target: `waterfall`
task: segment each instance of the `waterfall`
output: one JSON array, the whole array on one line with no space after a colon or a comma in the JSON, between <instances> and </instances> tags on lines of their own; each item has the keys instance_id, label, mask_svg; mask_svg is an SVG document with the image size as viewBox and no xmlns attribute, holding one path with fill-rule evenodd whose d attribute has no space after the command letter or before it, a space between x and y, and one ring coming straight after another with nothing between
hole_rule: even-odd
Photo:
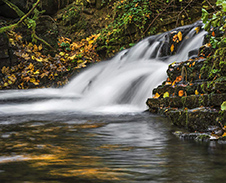
<instances>
[{"instance_id":1,"label":"waterfall","mask_svg":"<svg viewBox=\"0 0 226 183\"><path fill-rule=\"evenodd\" d=\"M184 61L188 59L188 52L192 50L197 49L202 46L205 33L205 31L196 32L195 27L202 26L202 22L196 22L195 24L178 28L174 30L157 35L149 37L141 41L131 48L120 52L116 56L109 60L98 63L91 66L78 75L67 85L60 89L52 89L54 88L44 89L16 90L0 91L0 114L10 113L8 114L42 113L62 111L92 112L111 113L136 112L142 111L147 108L145 102L149 96L151 97L153 88L161 84L164 79L166 79L166 71L169 64L175 61ZM178 48L177 54L173 55L166 54L165 47L169 42L169 35L174 31L178 31L181 29L185 29L184 38ZM6 101L20 101L18 102L10 103ZM29 102L32 98L37 100Z\"/></svg>"}]
</instances>

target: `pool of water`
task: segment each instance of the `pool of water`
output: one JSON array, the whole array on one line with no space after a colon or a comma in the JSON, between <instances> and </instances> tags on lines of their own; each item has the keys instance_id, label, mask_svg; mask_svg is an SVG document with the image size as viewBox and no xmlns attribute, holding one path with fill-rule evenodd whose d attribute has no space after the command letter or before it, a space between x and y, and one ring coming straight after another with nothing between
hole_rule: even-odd
<instances>
[{"instance_id":1,"label":"pool of water","mask_svg":"<svg viewBox=\"0 0 226 183\"><path fill-rule=\"evenodd\" d=\"M58 113L23 115L1 115L0 122L0 182L14 183L42 183L77 182L81 183L118 182L167 183L187 183L191 182L204 183L221 183L226 181L226 150L225 146L215 142L207 143L179 139L171 133L176 129L163 117L146 113L136 113L116 115L87 115L70 112Z\"/></svg>"}]
</instances>

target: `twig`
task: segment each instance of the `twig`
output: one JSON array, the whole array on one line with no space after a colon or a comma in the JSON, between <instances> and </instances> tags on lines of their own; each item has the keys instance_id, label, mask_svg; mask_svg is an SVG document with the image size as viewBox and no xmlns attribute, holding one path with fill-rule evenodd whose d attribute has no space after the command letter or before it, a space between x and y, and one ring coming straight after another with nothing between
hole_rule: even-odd
<instances>
[{"instance_id":1,"label":"twig","mask_svg":"<svg viewBox=\"0 0 226 183\"><path fill-rule=\"evenodd\" d=\"M21 17L25 15L26 14L22 11L15 5L9 1L7 0L1 0L5 3L12 9L16 12L19 17Z\"/></svg>"},{"instance_id":2,"label":"twig","mask_svg":"<svg viewBox=\"0 0 226 183\"><path fill-rule=\"evenodd\" d=\"M17 23L4 27L0 28L0 33L2 33L15 28L27 18L34 10L40 2L42 0L37 0L37 1L29 12L22 17Z\"/></svg>"},{"instance_id":3,"label":"twig","mask_svg":"<svg viewBox=\"0 0 226 183\"><path fill-rule=\"evenodd\" d=\"M39 40L39 41L44 43L46 45L52 49L54 49L51 45L41 38L36 35L35 31L32 32L32 33L35 39Z\"/></svg>"},{"instance_id":4,"label":"twig","mask_svg":"<svg viewBox=\"0 0 226 183\"><path fill-rule=\"evenodd\" d=\"M18 22L17 24L19 24L25 20L34 10L38 5L39 4L41 0L37 0L37 1L28 13L23 16Z\"/></svg>"},{"instance_id":5,"label":"twig","mask_svg":"<svg viewBox=\"0 0 226 183\"><path fill-rule=\"evenodd\" d=\"M144 32L144 35L147 31L155 21L163 12L165 12L166 9L171 5L174 0L172 0L161 13L158 14L152 21Z\"/></svg>"},{"instance_id":6,"label":"twig","mask_svg":"<svg viewBox=\"0 0 226 183\"><path fill-rule=\"evenodd\" d=\"M216 13L216 10L214 6L207 0L206 0L207 2L214 10Z\"/></svg>"},{"instance_id":7,"label":"twig","mask_svg":"<svg viewBox=\"0 0 226 183\"><path fill-rule=\"evenodd\" d=\"M184 10L185 12L185 9L194 1L192 0L186 5L188 6L184 6L186 7L181 11L180 12L178 15L178 18L176 22L176 28L178 26L178 22L181 14Z\"/></svg>"}]
</instances>

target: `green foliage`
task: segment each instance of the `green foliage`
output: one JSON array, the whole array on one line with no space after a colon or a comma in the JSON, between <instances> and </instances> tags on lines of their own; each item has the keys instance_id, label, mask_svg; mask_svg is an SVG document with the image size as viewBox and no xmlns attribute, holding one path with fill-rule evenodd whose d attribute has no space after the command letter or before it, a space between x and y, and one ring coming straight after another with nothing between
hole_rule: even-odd
<instances>
[{"instance_id":1,"label":"green foliage","mask_svg":"<svg viewBox=\"0 0 226 183\"><path fill-rule=\"evenodd\" d=\"M73 19L78 19L76 18L80 15L80 11L76 8L78 7L73 6L71 7L67 10L65 11L62 17L63 21L71 21Z\"/></svg>"},{"instance_id":2,"label":"green foliage","mask_svg":"<svg viewBox=\"0 0 226 183\"><path fill-rule=\"evenodd\" d=\"M105 28L101 30L101 36L99 37L99 41L102 46L103 44L102 48L106 48L108 51L110 46L117 44L119 42L123 44L117 49L124 47L129 47L134 45L135 40L143 38L145 29L148 21L149 20L152 13L150 5L152 4L147 1L133 0L129 1L125 0L120 0L122 1L118 1L114 2L112 9L113 9L112 22ZM122 36L126 36L129 37L129 41L127 37L127 40Z\"/></svg>"},{"instance_id":3,"label":"green foliage","mask_svg":"<svg viewBox=\"0 0 226 183\"><path fill-rule=\"evenodd\" d=\"M221 109L222 111L226 110L226 101L224 101L221 105Z\"/></svg>"},{"instance_id":4,"label":"green foliage","mask_svg":"<svg viewBox=\"0 0 226 183\"><path fill-rule=\"evenodd\" d=\"M224 0L217 0L216 5L218 6L222 6L224 12L226 12L226 1Z\"/></svg>"},{"instance_id":5,"label":"green foliage","mask_svg":"<svg viewBox=\"0 0 226 183\"><path fill-rule=\"evenodd\" d=\"M205 24L204 29L209 32L211 32L211 36L209 37L210 41L211 44L213 48L217 48L220 46L226 45L226 38L225 34L226 28L225 20L226 12L226 1L224 0L217 0L216 5L222 8L221 9L221 10L214 14L210 16L210 14L204 9L202 9L202 19ZM215 33L216 31L217 33L217 34Z\"/></svg>"},{"instance_id":6,"label":"green foliage","mask_svg":"<svg viewBox=\"0 0 226 183\"><path fill-rule=\"evenodd\" d=\"M212 80L213 79L220 78L225 76L226 68L226 23L225 19L226 13L226 1L224 0L217 0L216 5L220 7L220 8L221 9L213 14L209 14L204 8L202 11L202 19L205 24L204 29L210 33L207 35L207 39L208 39L211 46L215 51L213 56L209 57L204 65L201 70L202 73L209 73L208 78Z\"/></svg>"}]
</instances>

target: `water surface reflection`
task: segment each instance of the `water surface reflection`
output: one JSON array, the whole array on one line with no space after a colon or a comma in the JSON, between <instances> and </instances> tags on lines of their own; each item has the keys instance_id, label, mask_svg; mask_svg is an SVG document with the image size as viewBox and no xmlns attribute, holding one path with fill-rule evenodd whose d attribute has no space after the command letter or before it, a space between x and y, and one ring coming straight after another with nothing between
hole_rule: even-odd
<instances>
[{"instance_id":1,"label":"water surface reflection","mask_svg":"<svg viewBox=\"0 0 226 183\"><path fill-rule=\"evenodd\" d=\"M103 116L93 115L82 115L71 113L57 113L59 114L5 116L1 116L0 123L0 182L51 182L55 183L62 182L140 182L155 183L153 182L175 183L186 182L213 183L223 182L226 178L225 170L226 172L225 146L213 142L210 144L191 141L185 141L178 139L171 133L174 129L165 118L144 113L124 115L107 115Z\"/></svg>"}]
</instances>

